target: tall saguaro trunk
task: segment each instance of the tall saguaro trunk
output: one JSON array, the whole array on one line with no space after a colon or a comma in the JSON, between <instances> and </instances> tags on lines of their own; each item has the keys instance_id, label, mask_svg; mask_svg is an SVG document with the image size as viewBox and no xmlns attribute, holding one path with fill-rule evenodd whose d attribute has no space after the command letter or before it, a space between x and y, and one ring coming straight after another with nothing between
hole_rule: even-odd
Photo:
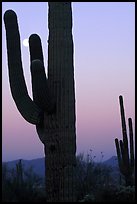
<instances>
[{"instance_id":1,"label":"tall saguaro trunk","mask_svg":"<svg viewBox=\"0 0 137 204\"><path fill-rule=\"evenodd\" d=\"M75 187L76 143L75 116L75 97L74 78L73 55L72 21L72 17L71 2L48 2L49 9L48 18L49 33L48 46L48 76L45 75L44 64L41 41L39 36L35 34L32 34L29 39L30 58L32 83L33 100L29 97L23 73L20 43L20 36L17 19L15 12L11 10L6 11L4 15L4 19L6 31L8 62L10 86L12 95L18 109L22 116L30 123L36 125L36 129L40 139L43 142L45 149L46 179L46 193L48 202L76 202Z\"/></svg>"},{"instance_id":2,"label":"tall saguaro trunk","mask_svg":"<svg viewBox=\"0 0 137 204\"><path fill-rule=\"evenodd\" d=\"M75 117L75 102L74 79L73 54L72 24L71 2L49 2L49 20L48 61L48 74L49 88L55 100L56 107L56 111L54 114L50 115L45 114L45 125L46 163L46 176L47 193L49 196L49 200L53 202L57 197L59 201L74 201L74 181L75 155L76 148Z\"/></svg>"}]
</instances>

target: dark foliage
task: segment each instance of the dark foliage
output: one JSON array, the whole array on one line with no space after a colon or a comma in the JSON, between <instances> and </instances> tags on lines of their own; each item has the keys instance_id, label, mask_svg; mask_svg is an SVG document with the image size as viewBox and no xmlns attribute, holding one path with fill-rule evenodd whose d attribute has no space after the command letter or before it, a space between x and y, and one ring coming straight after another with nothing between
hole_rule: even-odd
<instances>
[{"instance_id":1,"label":"dark foliage","mask_svg":"<svg viewBox=\"0 0 137 204\"><path fill-rule=\"evenodd\" d=\"M109 167L102 162L98 163L94 162L94 158L91 153L84 158L84 154L79 154L77 157L76 181L77 199L78 202L131 202L135 202L135 186L125 186L117 176L117 181L116 183L112 173L113 168ZM44 179L41 178L33 172L33 168L31 167L25 170L20 160L17 165L15 169L9 170L5 164L2 165L2 194L3 202L23 202L27 201L32 202L46 202L46 192L44 183Z\"/></svg>"},{"instance_id":2,"label":"dark foliage","mask_svg":"<svg viewBox=\"0 0 137 204\"><path fill-rule=\"evenodd\" d=\"M45 189L45 187L41 178L33 172L33 170L31 167L26 170L24 170L23 166L20 160L16 166L16 168L11 170L10 171L4 163L2 166L2 201L5 202L22 202L29 201L33 202L44 201L46 200ZM20 165L20 169L19 167Z\"/></svg>"},{"instance_id":3,"label":"dark foliage","mask_svg":"<svg viewBox=\"0 0 137 204\"><path fill-rule=\"evenodd\" d=\"M125 182L121 182L122 177L121 180L117 174L117 178L114 178L113 177L113 168L106 165L103 162L97 163L94 162L94 157L92 157L92 154L87 155L85 159L83 154L80 154L77 158L77 183L76 181L77 187L77 198L78 202L135 202L135 186L125 186Z\"/></svg>"}]
</instances>

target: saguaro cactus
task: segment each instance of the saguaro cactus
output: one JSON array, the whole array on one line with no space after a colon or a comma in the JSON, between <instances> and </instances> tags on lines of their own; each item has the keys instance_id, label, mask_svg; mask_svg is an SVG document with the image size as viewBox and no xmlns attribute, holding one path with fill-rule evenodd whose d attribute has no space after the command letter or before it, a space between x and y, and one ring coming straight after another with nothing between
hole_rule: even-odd
<instances>
[{"instance_id":1,"label":"saguaro cactus","mask_svg":"<svg viewBox=\"0 0 137 204\"><path fill-rule=\"evenodd\" d=\"M123 140L118 141L117 137L115 140L115 143L117 154L118 161L119 167L121 174L123 174L125 178L125 181L127 186L130 185L132 186L134 183L134 148L133 134L132 119L130 118L128 118L129 131L129 135L130 151L129 149L127 133L126 123L125 119L125 115L123 101L123 97L121 96L119 96L120 108L121 118L122 130L123 136Z\"/></svg>"},{"instance_id":2,"label":"saguaro cactus","mask_svg":"<svg viewBox=\"0 0 137 204\"><path fill-rule=\"evenodd\" d=\"M33 100L29 97L24 79L21 58L20 37L16 13L11 10L6 11L4 15L4 19L6 31L9 78L12 95L18 109L25 119L32 124L35 124L39 136L44 145L45 149L46 173L46 186L47 202L75 202L75 171L76 159L75 155L76 151L76 141L75 118L75 99L74 78L73 55L72 19L71 2L48 2L49 9L48 18L49 33L48 46L48 77L46 77L44 66L41 41L38 35L34 34L30 36L29 41L31 70L32 82Z\"/></svg>"},{"instance_id":3,"label":"saguaro cactus","mask_svg":"<svg viewBox=\"0 0 137 204\"><path fill-rule=\"evenodd\" d=\"M16 177L17 180L18 188L21 188L23 185L23 169L22 160L20 159L18 163L16 165L16 173L17 179Z\"/></svg>"}]
</instances>

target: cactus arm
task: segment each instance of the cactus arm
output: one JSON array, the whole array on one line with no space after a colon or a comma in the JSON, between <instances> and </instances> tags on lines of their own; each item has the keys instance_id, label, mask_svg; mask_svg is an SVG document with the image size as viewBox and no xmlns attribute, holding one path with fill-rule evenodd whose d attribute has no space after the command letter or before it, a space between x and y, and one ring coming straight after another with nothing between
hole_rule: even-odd
<instances>
[{"instance_id":1,"label":"cactus arm","mask_svg":"<svg viewBox=\"0 0 137 204\"><path fill-rule=\"evenodd\" d=\"M115 139L115 143L117 155L119 167L121 170L122 166L122 161L120 149L119 142L117 138Z\"/></svg>"},{"instance_id":2,"label":"cactus arm","mask_svg":"<svg viewBox=\"0 0 137 204\"><path fill-rule=\"evenodd\" d=\"M121 139L119 142L120 143L121 155L123 163L124 165L126 163L125 156L125 152L124 143Z\"/></svg>"},{"instance_id":3,"label":"cactus arm","mask_svg":"<svg viewBox=\"0 0 137 204\"><path fill-rule=\"evenodd\" d=\"M32 82L33 98L35 103L46 112L50 114L54 112L55 110L55 106L53 102L53 100L51 100L51 96L49 90L48 83L44 69L44 66L42 62L38 59L34 60L33 60L31 64L31 70Z\"/></svg>"},{"instance_id":4,"label":"cactus arm","mask_svg":"<svg viewBox=\"0 0 137 204\"><path fill-rule=\"evenodd\" d=\"M127 141L127 133L126 126L125 115L123 102L123 98L120 94L119 99L120 105L121 119L122 127L123 137L124 135L123 139L125 140L126 139Z\"/></svg>"},{"instance_id":5,"label":"cactus arm","mask_svg":"<svg viewBox=\"0 0 137 204\"><path fill-rule=\"evenodd\" d=\"M31 62L36 59L42 60L40 61L44 64L43 54L41 41L40 37L36 34L32 34L29 38L29 44L30 56L30 60Z\"/></svg>"},{"instance_id":6,"label":"cactus arm","mask_svg":"<svg viewBox=\"0 0 137 204\"><path fill-rule=\"evenodd\" d=\"M134 158L135 160L134 155L134 148L133 133L132 120L130 117L128 120L129 127L129 131L130 145L130 157L131 171L135 170L134 169Z\"/></svg>"},{"instance_id":7,"label":"cactus arm","mask_svg":"<svg viewBox=\"0 0 137 204\"><path fill-rule=\"evenodd\" d=\"M29 41L30 59L31 65L32 88L34 102L41 108L48 113L50 113L54 112L55 108L54 110L55 105L54 104L53 99L51 99L51 96L48 85L48 81L46 77L44 65L43 54L42 50L42 46L40 38L37 34L34 34L30 36Z\"/></svg>"},{"instance_id":8,"label":"cactus arm","mask_svg":"<svg viewBox=\"0 0 137 204\"><path fill-rule=\"evenodd\" d=\"M120 169L122 174L124 175L127 173L124 171L127 170L126 162L125 154L125 150L123 141L121 139L120 141L119 144L120 142L121 156L122 159L121 164L121 169ZM126 169L125 169L125 168L126 168Z\"/></svg>"},{"instance_id":9,"label":"cactus arm","mask_svg":"<svg viewBox=\"0 0 137 204\"><path fill-rule=\"evenodd\" d=\"M123 102L123 98L120 94L119 98L120 106L121 119L122 129L123 136L123 140L124 146L123 144L125 155L125 160L127 161L125 161L129 167L129 160L128 145L127 131L126 126L125 115Z\"/></svg>"},{"instance_id":10,"label":"cactus arm","mask_svg":"<svg viewBox=\"0 0 137 204\"><path fill-rule=\"evenodd\" d=\"M33 124L38 124L41 122L42 118L42 111L31 99L28 94L28 93L23 73L21 57L20 38L19 30L17 21L17 17L14 11L10 10L9 10L5 12L4 16L4 20L6 32L7 50L8 59L9 77L11 92L14 100L19 111L24 118L24 119Z\"/></svg>"},{"instance_id":11,"label":"cactus arm","mask_svg":"<svg viewBox=\"0 0 137 204\"><path fill-rule=\"evenodd\" d=\"M121 139L120 141L121 155L122 156L121 169L120 168L121 173L126 177L124 178L127 178L129 174L129 169L130 171L129 167L130 168L128 164L127 163L125 150L124 145L124 143Z\"/></svg>"},{"instance_id":12,"label":"cactus arm","mask_svg":"<svg viewBox=\"0 0 137 204\"><path fill-rule=\"evenodd\" d=\"M34 102L46 112L49 114L53 113L54 109L54 105L51 100L49 93L49 89L48 88L46 76L44 70L44 66L42 62L42 61L38 60L33 60L31 64L31 68L32 84L33 96ZM45 139L44 124L44 120L42 120L40 124L36 125L36 129L40 139L42 142L43 143L45 144Z\"/></svg>"}]
</instances>

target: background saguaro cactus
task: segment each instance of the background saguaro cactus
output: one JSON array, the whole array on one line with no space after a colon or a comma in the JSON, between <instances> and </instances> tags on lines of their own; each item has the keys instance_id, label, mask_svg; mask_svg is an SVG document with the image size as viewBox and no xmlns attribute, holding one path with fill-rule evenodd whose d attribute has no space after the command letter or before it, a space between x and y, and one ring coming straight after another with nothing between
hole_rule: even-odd
<instances>
[{"instance_id":1,"label":"background saguaro cactus","mask_svg":"<svg viewBox=\"0 0 137 204\"><path fill-rule=\"evenodd\" d=\"M72 21L72 17L71 2L48 2L49 9L48 18L49 33L48 46L48 76L46 77L44 66L42 48L41 42L39 36L35 34L31 35L29 39L30 57L32 81L33 100L29 97L24 78L21 58L20 37L16 13L11 10L6 11L4 15L4 19L6 31L7 48L9 75L10 85L13 98L19 111L25 119L32 124L35 124L39 136L45 147L46 173L46 184L47 202L75 202L75 171L76 159L75 155L76 149L75 113L75 99L74 78L73 55Z\"/></svg>"},{"instance_id":2,"label":"background saguaro cactus","mask_svg":"<svg viewBox=\"0 0 137 204\"><path fill-rule=\"evenodd\" d=\"M126 123L125 116L123 101L123 97L121 96L119 96L120 108L121 118L122 130L123 136L123 140L118 141L117 137L115 140L115 143L117 154L118 161L120 172L124 175L126 184L127 186L130 185L132 186L134 183L134 158L134 145L133 134L132 119L130 118L128 118L129 132L129 140L130 146L129 148L127 133Z\"/></svg>"},{"instance_id":3,"label":"background saguaro cactus","mask_svg":"<svg viewBox=\"0 0 137 204\"><path fill-rule=\"evenodd\" d=\"M17 181L18 183L18 188L22 187L23 185L23 169L22 160L20 159L18 163L16 165Z\"/></svg>"}]
</instances>

